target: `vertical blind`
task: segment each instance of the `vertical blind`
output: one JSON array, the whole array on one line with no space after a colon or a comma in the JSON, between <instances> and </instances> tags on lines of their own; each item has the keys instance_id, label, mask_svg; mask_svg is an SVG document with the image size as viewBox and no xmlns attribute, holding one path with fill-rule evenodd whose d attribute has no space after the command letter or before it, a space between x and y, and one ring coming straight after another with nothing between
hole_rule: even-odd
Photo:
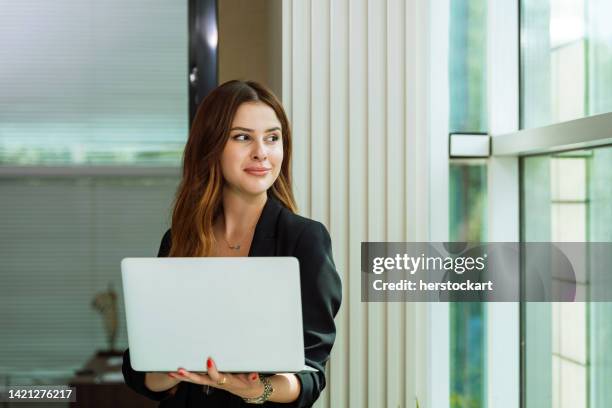
<instances>
[{"instance_id":1,"label":"vertical blind","mask_svg":"<svg viewBox=\"0 0 612 408\"><path fill-rule=\"evenodd\" d=\"M321 408L414 407L417 395L421 406L435 406L426 401L427 370L434 365L428 357L429 328L424 305L405 303L367 303L361 301L360 262L361 241L393 241L426 240L428 196L428 108L426 96L430 71L426 50L431 49L427 32L430 28L429 6L426 2L395 0L346 0L330 2L323 0L288 0L283 2L283 102L293 124L293 165L294 187L300 213L327 224L333 242L334 260L343 280L343 304L336 319L337 335L327 368L327 386L314 407ZM444 378L436 378L436 394L445 394Z\"/></svg>"},{"instance_id":2,"label":"vertical blind","mask_svg":"<svg viewBox=\"0 0 612 408\"><path fill-rule=\"evenodd\" d=\"M187 135L188 123L187 69L188 57L187 1L171 2L159 0L59 0L51 2L40 0L0 1L0 126L0 164L145 163L178 164Z\"/></svg>"}]
</instances>

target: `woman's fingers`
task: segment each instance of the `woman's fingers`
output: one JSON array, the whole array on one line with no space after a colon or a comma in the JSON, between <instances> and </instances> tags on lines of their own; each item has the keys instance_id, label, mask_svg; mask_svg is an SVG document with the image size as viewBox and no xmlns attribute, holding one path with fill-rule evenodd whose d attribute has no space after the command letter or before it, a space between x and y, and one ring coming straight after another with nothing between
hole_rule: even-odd
<instances>
[{"instance_id":1,"label":"woman's fingers","mask_svg":"<svg viewBox=\"0 0 612 408\"><path fill-rule=\"evenodd\" d=\"M212 385L219 388L224 387L228 387L232 382L233 384L234 377L232 374L226 373L220 373L217 368L216 364L210 356L207 360L207 365L208 375L210 380L214 382Z\"/></svg>"},{"instance_id":2,"label":"woman's fingers","mask_svg":"<svg viewBox=\"0 0 612 408\"><path fill-rule=\"evenodd\" d=\"M217 386L217 381L221 381L222 378L219 374L214 363L211 358L207 358L207 373L202 373L190 372L180 367L176 372L170 372L167 374L173 378L181 379L190 382L197 383L208 385L212 385Z\"/></svg>"},{"instance_id":3,"label":"woman's fingers","mask_svg":"<svg viewBox=\"0 0 612 408\"><path fill-rule=\"evenodd\" d=\"M258 382L257 381L259 378L258 374L254 372L250 373L247 373L233 374L233 377L238 380L242 383L246 384Z\"/></svg>"},{"instance_id":4,"label":"woman's fingers","mask_svg":"<svg viewBox=\"0 0 612 408\"><path fill-rule=\"evenodd\" d=\"M207 373L211 380L216 381L220 381L222 380L219 375L216 365L210 356L206 361L207 365Z\"/></svg>"},{"instance_id":5,"label":"woman's fingers","mask_svg":"<svg viewBox=\"0 0 612 408\"><path fill-rule=\"evenodd\" d=\"M169 377L178 380L182 380L185 378L177 371L172 371L167 373Z\"/></svg>"},{"instance_id":6,"label":"woman's fingers","mask_svg":"<svg viewBox=\"0 0 612 408\"><path fill-rule=\"evenodd\" d=\"M212 386L218 388L241 387L255 385L259 380L259 374L256 372L237 374L224 373L219 372L213 359L209 357L206 362L207 368L207 373L202 373L190 372L181 368L176 372L169 372L168 375L173 378L193 383Z\"/></svg>"},{"instance_id":7,"label":"woman's fingers","mask_svg":"<svg viewBox=\"0 0 612 408\"><path fill-rule=\"evenodd\" d=\"M188 371L180 368L176 374L172 373L173 378L176 378L184 381L191 382L196 384L209 385L213 385L213 383L207 374L201 374Z\"/></svg>"}]
</instances>

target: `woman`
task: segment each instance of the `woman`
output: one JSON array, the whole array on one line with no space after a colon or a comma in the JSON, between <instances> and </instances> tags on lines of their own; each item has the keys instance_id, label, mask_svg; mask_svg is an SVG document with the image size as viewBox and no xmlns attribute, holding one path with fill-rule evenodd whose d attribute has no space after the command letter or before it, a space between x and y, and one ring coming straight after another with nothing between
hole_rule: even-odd
<instances>
[{"instance_id":1,"label":"woman","mask_svg":"<svg viewBox=\"0 0 612 408\"><path fill-rule=\"evenodd\" d=\"M176 197L171 226L162 239L158 256L190 257L195 256L294 256L299 260L306 364L317 369L317 372L284 373L261 377L257 373L237 374L218 372L213 355L206 359L206 374L188 372L181 368L167 374L136 372L131 368L128 349L124 354L123 371L126 384L138 393L161 402L159 407L241 407L254 402L264 406L311 407L325 386L325 366L335 339L334 318L341 304L341 283L333 262L330 237L324 226L318 222L296 215L291 180L291 132L285 112L276 97L264 87L254 82L228 81L217 88L200 104L184 151L183 176ZM203 306L201 323L205 323L207 314L218 313L214 308ZM274 313L274 310L260 311L255 304L251 313Z\"/></svg>"}]
</instances>

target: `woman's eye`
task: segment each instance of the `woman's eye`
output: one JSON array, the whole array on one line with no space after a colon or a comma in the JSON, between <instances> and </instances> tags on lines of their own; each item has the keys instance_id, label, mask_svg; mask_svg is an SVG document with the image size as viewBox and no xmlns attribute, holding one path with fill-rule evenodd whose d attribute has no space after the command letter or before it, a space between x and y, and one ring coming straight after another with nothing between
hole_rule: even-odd
<instances>
[{"instance_id":1,"label":"woman's eye","mask_svg":"<svg viewBox=\"0 0 612 408\"><path fill-rule=\"evenodd\" d=\"M277 135L271 135L268 137L268 141L273 142L275 142L279 140L281 138Z\"/></svg>"},{"instance_id":2,"label":"woman's eye","mask_svg":"<svg viewBox=\"0 0 612 408\"><path fill-rule=\"evenodd\" d=\"M249 135L243 134L240 134L233 136L233 139L239 141L244 141L249 139Z\"/></svg>"}]
</instances>

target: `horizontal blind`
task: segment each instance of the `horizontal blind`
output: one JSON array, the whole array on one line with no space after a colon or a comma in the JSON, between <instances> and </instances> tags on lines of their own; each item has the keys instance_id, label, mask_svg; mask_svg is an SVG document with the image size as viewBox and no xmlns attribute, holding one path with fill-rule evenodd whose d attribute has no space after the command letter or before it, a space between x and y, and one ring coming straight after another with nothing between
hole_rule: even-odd
<instances>
[{"instance_id":1,"label":"horizontal blind","mask_svg":"<svg viewBox=\"0 0 612 408\"><path fill-rule=\"evenodd\" d=\"M0 17L0 149L0 163L19 164L105 163L109 162L178 164L188 134L188 102L187 73L188 55L187 2L170 2L159 0L59 0L51 2L40 0L2 1Z\"/></svg>"},{"instance_id":2,"label":"horizontal blind","mask_svg":"<svg viewBox=\"0 0 612 408\"><path fill-rule=\"evenodd\" d=\"M111 283L118 296L119 308L119 330L115 348L122 349L127 346L120 269L120 259L130 256L145 257L156 256L162 236L170 222L172 200L179 181L176 177L81 177L0 179L0 260L0 376L17 376L24 372L33 374L54 371L69 371L81 367L98 350L108 348L102 318L90 305L95 294L106 290Z\"/></svg>"}]
</instances>

